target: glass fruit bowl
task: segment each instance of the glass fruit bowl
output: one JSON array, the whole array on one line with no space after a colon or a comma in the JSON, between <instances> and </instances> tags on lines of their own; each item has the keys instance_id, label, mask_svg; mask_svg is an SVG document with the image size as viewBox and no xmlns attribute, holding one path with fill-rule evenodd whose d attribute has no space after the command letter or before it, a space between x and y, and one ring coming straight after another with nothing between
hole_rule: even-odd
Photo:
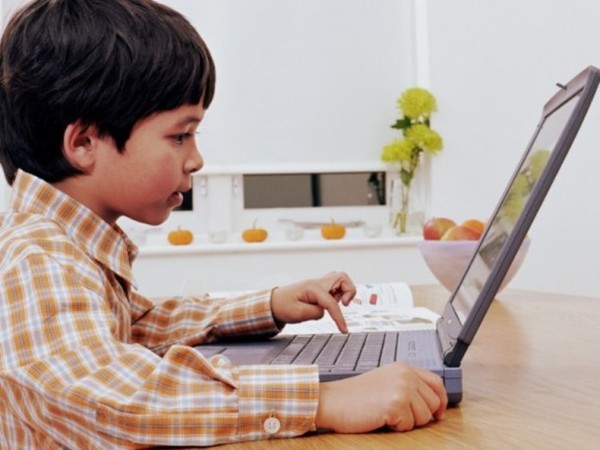
<instances>
[{"instance_id":1,"label":"glass fruit bowl","mask_svg":"<svg viewBox=\"0 0 600 450\"><path fill-rule=\"evenodd\" d=\"M438 281L449 291L453 291L457 284L460 280L472 256L478 245L478 241L473 240L451 241L429 240L422 240L417 244L426 264ZM527 253L531 239L527 238L523 242L514 259L500 287L499 291L503 289L512 279L519 269Z\"/></svg>"}]
</instances>

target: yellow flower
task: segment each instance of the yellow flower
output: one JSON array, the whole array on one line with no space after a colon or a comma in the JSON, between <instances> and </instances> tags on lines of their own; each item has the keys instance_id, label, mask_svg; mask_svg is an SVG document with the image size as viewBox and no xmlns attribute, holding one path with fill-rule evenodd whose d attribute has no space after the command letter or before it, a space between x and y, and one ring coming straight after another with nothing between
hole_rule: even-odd
<instances>
[{"instance_id":1,"label":"yellow flower","mask_svg":"<svg viewBox=\"0 0 600 450\"><path fill-rule=\"evenodd\" d=\"M412 155L412 151L414 146L413 142L406 139L397 139L384 146L382 153L381 159L385 162L410 161Z\"/></svg>"},{"instance_id":2,"label":"yellow flower","mask_svg":"<svg viewBox=\"0 0 600 450\"><path fill-rule=\"evenodd\" d=\"M512 223L516 222L525 204L525 200L523 196L518 196L509 196L505 202L502 206L502 212L505 217Z\"/></svg>"},{"instance_id":3,"label":"yellow flower","mask_svg":"<svg viewBox=\"0 0 600 450\"><path fill-rule=\"evenodd\" d=\"M549 151L545 149L540 149L531 155L528 163L530 171L531 181L533 184L538 179L545 167L550 155Z\"/></svg>"},{"instance_id":4,"label":"yellow flower","mask_svg":"<svg viewBox=\"0 0 600 450\"><path fill-rule=\"evenodd\" d=\"M515 178L508 196L518 196L523 197L527 195L531 189L531 185L525 173L519 173Z\"/></svg>"},{"instance_id":5,"label":"yellow flower","mask_svg":"<svg viewBox=\"0 0 600 450\"><path fill-rule=\"evenodd\" d=\"M441 136L429 127L430 123L429 119L432 112L436 111L437 107L435 97L425 89L415 87L406 90L397 100L397 105L402 115L390 128L401 131L403 138L396 139L384 146L381 155L382 161L389 163L398 163L398 177L405 189L402 199L401 209L395 216L393 227L398 228L400 232L406 232L406 220L408 216L409 198L408 192L420 163L421 153L425 152L434 154L442 150L443 144Z\"/></svg>"},{"instance_id":6,"label":"yellow flower","mask_svg":"<svg viewBox=\"0 0 600 450\"><path fill-rule=\"evenodd\" d=\"M406 139L412 142L414 146L419 148L433 155L443 148L443 142L441 136L435 131L431 129L426 125L422 124L415 124L406 130Z\"/></svg>"},{"instance_id":7,"label":"yellow flower","mask_svg":"<svg viewBox=\"0 0 600 450\"><path fill-rule=\"evenodd\" d=\"M405 90L397 101L397 105L403 115L413 120L417 120L420 118L428 119L431 113L437 110L436 99L430 92L422 88L415 87Z\"/></svg>"}]
</instances>

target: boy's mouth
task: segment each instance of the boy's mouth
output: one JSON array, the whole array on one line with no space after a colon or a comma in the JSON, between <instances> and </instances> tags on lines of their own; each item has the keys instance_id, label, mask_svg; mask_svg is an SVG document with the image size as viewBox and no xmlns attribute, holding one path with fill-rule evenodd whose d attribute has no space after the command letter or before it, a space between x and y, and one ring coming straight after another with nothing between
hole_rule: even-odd
<instances>
[{"instance_id":1,"label":"boy's mouth","mask_svg":"<svg viewBox=\"0 0 600 450\"><path fill-rule=\"evenodd\" d=\"M181 205L183 202L183 195L182 193L177 191L172 194L171 195L169 199L171 201L169 202L175 204L172 206L176 207L181 206Z\"/></svg>"}]
</instances>

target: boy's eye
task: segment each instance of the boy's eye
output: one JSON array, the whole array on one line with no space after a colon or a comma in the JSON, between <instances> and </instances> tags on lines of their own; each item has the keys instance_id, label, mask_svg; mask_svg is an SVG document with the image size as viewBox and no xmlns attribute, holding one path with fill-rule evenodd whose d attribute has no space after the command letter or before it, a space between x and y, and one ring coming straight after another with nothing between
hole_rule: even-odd
<instances>
[{"instance_id":1,"label":"boy's eye","mask_svg":"<svg viewBox=\"0 0 600 450\"><path fill-rule=\"evenodd\" d=\"M185 133L177 134L173 136L172 137L175 143L180 144L182 144L187 140L194 137L194 135L196 134L187 132Z\"/></svg>"}]
</instances>

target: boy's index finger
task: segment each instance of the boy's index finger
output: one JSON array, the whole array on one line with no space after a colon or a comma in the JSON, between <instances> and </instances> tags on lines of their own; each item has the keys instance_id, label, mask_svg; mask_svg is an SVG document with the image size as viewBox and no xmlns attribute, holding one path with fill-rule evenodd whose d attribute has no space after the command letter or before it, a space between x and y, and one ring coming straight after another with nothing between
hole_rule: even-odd
<instances>
[{"instance_id":1,"label":"boy's index finger","mask_svg":"<svg viewBox=\"0 0 600 450\"><path fill-rule=\"evenodd\" d=\"M329 297L322 302L323 303L319 302L321 307L327 311L335 323L339 330L343 333L348 333L347 325L345 319L338 302L331 296L327 296Z\"/></svg>"}]
</instances>

